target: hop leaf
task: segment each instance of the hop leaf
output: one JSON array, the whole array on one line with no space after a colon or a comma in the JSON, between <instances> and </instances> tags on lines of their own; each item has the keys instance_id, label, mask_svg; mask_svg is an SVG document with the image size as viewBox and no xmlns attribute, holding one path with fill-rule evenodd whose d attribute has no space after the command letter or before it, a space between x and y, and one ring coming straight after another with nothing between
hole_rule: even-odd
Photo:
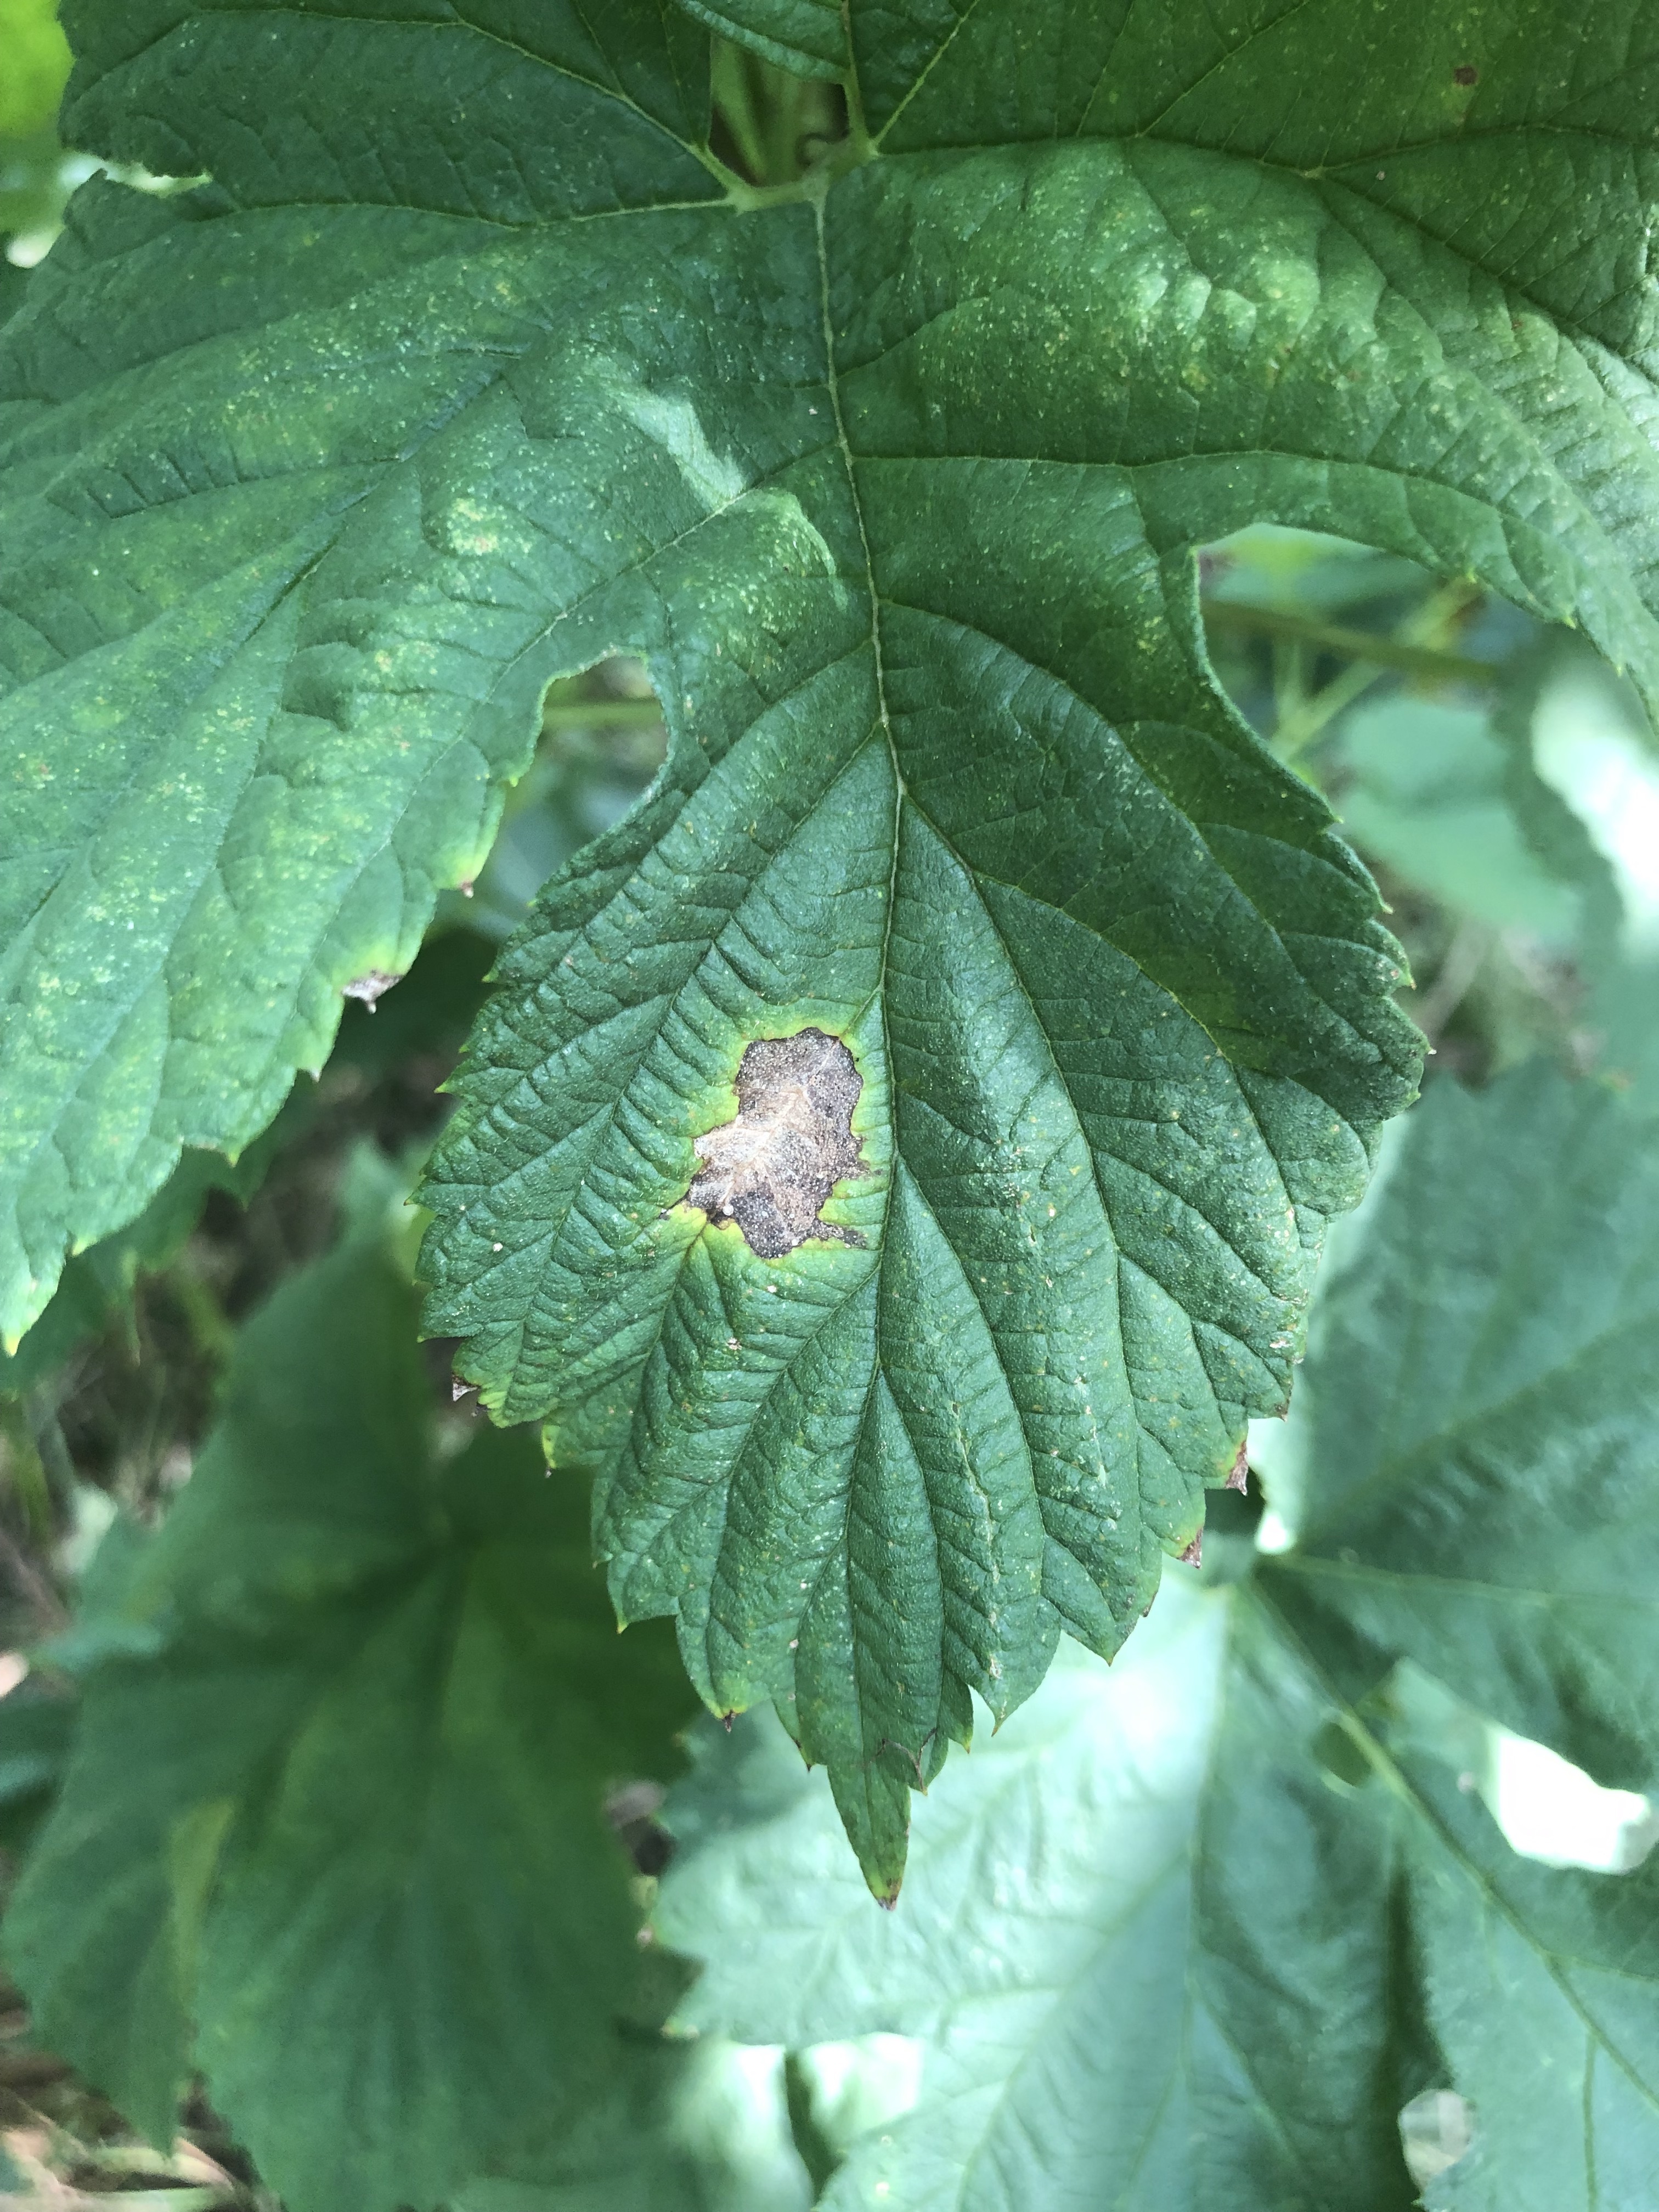
<instances>
[{"instance_id":1,"label":"hop leaf","mask_svg":"<svg viewBox=\"0 0 1659 2212\"><path fill-rule=\"evenodd\" d=\"M474 873L550 681L622 647L647 659L672 740L656 791L550 890L506 964L431 1185L433 1314L500 1413L550 1419L556 1450L600 1474L599 1536L624 1613L673 1612L698 1689L721 1709L772 1698L833 1777L875 1886L896 1883L908 1791L968 1730L972 1692L1006 1712L1038 1681L1061 1629L1112 1650L1191 1538L1251 1414L1283 1403L1323 1224L1359 1194L1376 1127L1412 1095L1417 1060L1371 889L1310 795L1271 763L1216 692L1197 628L1191 548L1258 516L1341 531L1574 622L1655 690L1651 302L1645 277L1653 59L1613 0L1574 16L1484 0L1452 18L1332 0L1237 17L989 0L963 15L857 0L844 30L810 0L731 0L720 21L773 58L848 71L849 140L800 183L762 191L729 178L707 146L707 33L654 5L396 18L369 0L294 8L76 0L68 135L100 153L204 184L162 199L94 182L3 336L0 740L10 762L0 1309L13 1332L42 1309L65 1253L133 1218L186 1145L238 1151L328 1044L344 991L407 969L437 887ZM810 1218L837 1231L769 1257L689 1202L702 1139L736 1119L744 1053L815 1030L845 1048L860 1080L849 1165Z\"/></svg>"},{"instance_id":2,"label":"hop leaf","mask_svg":"<svg viewBox=\"0 0 1659 2212\"><path fill-rule=\"evenodd\" d=\"M927 2039L915 2108L859 2136L821 2201L836 2212L1120 2204L1137 2212L1322 2212L1324 2206L1642 2212L1659 2155L1659 1856L1620 1875L1528 1863L1512 1851L1460 1767L1487 1713L1553 1740L1607 1782L1655 1766L1656 1310L1659 1125L1607 1090L1527 1068L1475 1097L1441 1083L1408 1121L1388 1178L1344 1235L1346 1264L1316 1310L1298 1455L1272 1495L1304 1528L1297 1547L1267 1555L1243 1528L1217 1539L1206 1585L1182 1575L1112 1669L1074 1651L994 1741L945 1775L918 1815L902 1909L891 1920L866 1909L823 1778L805 1775L781 1732L760 1719L702 1737L696 1769L666 1808L679 1843L657 1914L659 1933L708 1965L682 2007L686 2026L799 2046L885 2032ZM1437 2091L1473 2115L1473 2142L1419 2193L1401 2156L1401 2107Z\"/></svg>"}]
</instances>

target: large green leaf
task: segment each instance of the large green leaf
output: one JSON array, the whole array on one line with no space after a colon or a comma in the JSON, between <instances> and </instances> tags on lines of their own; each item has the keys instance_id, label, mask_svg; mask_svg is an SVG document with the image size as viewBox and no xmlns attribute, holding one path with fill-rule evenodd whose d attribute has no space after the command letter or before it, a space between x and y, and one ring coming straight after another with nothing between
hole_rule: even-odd
<instances>
[{"instance_id":1,"label":"large green leaf","mask_svg":"<svg viewBox=\"0 0 1659 2212\"><path fill-rule=\"evenodd\" d=\"M1439 1668L1464 1698L1536 1730L1568 1706L1567 1749L1641 1742L1650 1708L1652 1547L1638 1507L1655 1486L1639 1435L1659 1419L1659 1376L1630 1357L1619 1431L1578 1437L1557 1372L1651 1332L1641 1247L1659 1131L1630 1101L1533 1067L1475 1097L1443 1084L1415 1114L1380 1188L1344 1235L1346 1263L1311 1336L1305 1454L1280 1503L1299 1507L1303 1547L1267 1556L1231 1535L1216 1543L1203 1589L1174 1583L1111 1671L1075 1652L974 1759L942 1776L917 1814L906 1896L892 1919L870 1911L841 1858L832 1795L769 1723L708 1735L668 1814L682 1842L658 1912L660 1932L707 1965L684 2008L690 2024L764 2042L811 2043L887 2029L925 2039L921 2096L911 2113L860 2139L825 2200L839 2212L1037 2212L1146 2206L1148 2212L1269 2212L1413 2203L1394 2118L1420 2092L1454 2090L1474 2109L1474 2147L1428 2188L1443 2212L1640 2212L1659 2170L1659 1956L1651 1940L1659 1862L1625 1876L1553 1870L1521 1862L1382 1674L1397 1650ZM1399 1588L1426 1597L1366 1615L1362 1643L1327 1558L1360 1581L1384 1521ZM1389 1447L1401 1424L1439 1435L1445 1375L1469 1376L1459 1443L1395 1468ZM1478 1378L1532 1369L1541 1395L1528 1431ZM1521 1605L1520 1557L1530 1557L1532 1668L1504 1607ZM1462 1519L1486 1532L1455 1589L1449 1566Z\"/></svg>"},{"instance_id":2,"label":"large green leaf","mask_svg":"<svg viewBox=\"0 0 1659 2212\"><path fill-rule=\"evenodd\" d=\"M507 960L434 1183L433 1313L497 1410L553 1419L556 1449L601 1473L600 1540L625 1613L677 1610L693 1678L719 1707L775 1697L835 1779L875 1885L896 1882L908 1788L966 1729L973 1689L1000 1714L1037 1681L1062 1623L1102 1650L1121 1641L1230 1467L1247 1417L1283 1402L1323 1223L1358 1194L1374 1128L1410 1094L1415 1060L1371 893L1313 798L1268 761L1213 688L1196 623L1189 547L1262 516L1341 531L1575 621L1655 690L1654 498L1644 262L1652 129L1644 31L1606 0L1563 41L1561 7L1250 6L1191 23L1173 7L856 6L854 138L805 184L765 193L723 179L703 143L704 33L652 6L442 9L77 0L69 129L98 151L211 183L165 202L93 186L6 336L0 415L3 736L15 763L0 1302L15 1328L42 1304L64 1252L135 1213L185 1142L236 1149L325 1047L347 983L406 967L436 886L473 872L550 678L623 647L647 658L672 738L656 793L555 885ZM683 1204L750 1044L815 1030L847 1045L860 1085L852 1127L794 1194L831 1231L772 1258ZM811 63L824 11L735 0L722 19Z\"/></svg>"},{"instance_id":3,"label":"large green leaf","mask_svg":"<svg viewBox=\"0 0 1659 2212\"><path fill-rule=\"evenodd\" d=\"M873 1913L842 1847L830 1791L803 1774L780 1729L705 1743L701 1772L671 1802L682 1846L658 1916L665 1936L709 1961L684 2010L689 2022L762 2041L808 2043L888 2029L927 2038L921 2100L913 2113L857 2145L824 2201L908 2212L1055 2212L1060 2206L1139 2212L1328 2212L1333 2205L1405 2212L1413 2201L1394 2118L1408 2091L1398 2086L1385 1991L1394 1939L1392 1807L1384 1791L1337 1790L1310 1748L1330 1707L1248 1600L1170 1589L1113 1671L1073 1648L1024 1713L939 1784L917 1815L906 1895L892 1919Z\"/></svg>"},{"instance_id":4,"label":"large green leaf","mask_svg":"<svg viewBox=\"0 0 1659 2212\"><path fill-rule=\"evenodd\" d=\"M1423 2089L1454 2086L1474 2106L1474 2146L1426 2194L1437 2212L1644 2212L1659 2154L1659 1958L1652 1937L1659 1867L1620 1877L1547 1870L1519 1860L1447 1767L1390 1753L1248 1592L1170 1589L1115 1669L1076 1654L981 1753L944 1776L917 1816L904 1901L892 1920L873 1913L845 1860L831 1796L773 1724L702 1740L697 1774L670 1802L682 1844L658 1914L663 1934L708 1962L684 2010L689 2023L769 2043L900 2031L925 2039L921 2093L913 2111L859 2139L822 2202L848 2212L1328 2212L1334 2205L1405 2211L1419 2199L1404 2163L1397 2115Z\"/></svg>"},{"instance_id":5,"label":"large green leaf","mask_svg":"<svg viewBox=\"0 0 1659 2212\"><path fill-rule=\"evenodd\" d=\"M279 1293L240 1341L222 1420L173 1515L101 1603L100 1636L59 1802L35 1844L5 1923L6 1945L42 2031L158 2141L170 2142L179 2089L194 2062L275 2185L298 2209L430 2205L611 2070L611 2020L628 2004L636 1948L623 1863L599 1818L604 1780L660 1767L674 1711L672 1644L616 1638L588 1570L578 1492L549 1480L528 1441L485 1436L446 1468L435 1462L410 1294L374 1224Z\"/></svg>"},{"instance_id":6,"label":"large green leaf","mask_svg":"<svg viewBox=\"0 0 1659 2212\"><path fill-rule=\"evenodd\" d=\"M1659 1869L1651 1859L1635 1875L1613 1876L1547 1869L1516 1857L1446 1771L1419 1763L1400 1771L1412 1808L1410 1873L1416 1943L1436 2036L1461 2089L1474 2107L1477 2133L1469 2154L1425 2191L1431 2212L1635 2212L1651 2203L1659 2164Z\"/></svg>"},{"instance_id":7,"label":"large green leaf","mask_svg":"<svg viewBox=\"0 0 1659 2212\"><path fill-rule=\"evenodd\" d=\"M1643 1790L1659 1777L1659 1135L1648 1115L1598 1083L1572 1083L1528 1066L1480 1096L1438 1085L1411 1119L1375 1202L1352 1225L1322 1298L1290 1430L1282 1499L1298 1542L1267 1570L1277 1604L1314 1634L1344 1648L1344 1680L1361 1689L1400 1656L1411 1656L1492 1716L1588 1768L1603 1784ZM1312 1487L1299 1507L1289 1491L1297 1466Z\"/></svg>"}]
</instances>

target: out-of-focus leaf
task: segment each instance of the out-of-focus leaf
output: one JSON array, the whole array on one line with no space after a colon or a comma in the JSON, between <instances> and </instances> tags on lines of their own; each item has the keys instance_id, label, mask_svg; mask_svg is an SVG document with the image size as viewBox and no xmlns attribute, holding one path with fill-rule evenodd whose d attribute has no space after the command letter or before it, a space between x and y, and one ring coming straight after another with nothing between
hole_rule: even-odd
<instances>
[{"instance_id":1,"label":"out-of-focus leaf","mask_svg":"<svg viewBox=\"0 0 1659 2212\"><path fill-rule=\"evenodd\" d=\"M1659 750L1648 714L1636 692L1576 635L1555 631L1546 635L1516 672L1521 683L1510 688L1511 708L1522 707L1530 724L1531 747L1540 775L1558 795L1615 879L1624 915L1624 951L1638 959L1659 954Z\"/></svg>"},{"instance_id":2,"label":"out-of-focus leaf","mask_svg":"<svg viewBox=\"0 0 1659 2212\"><path fill-rule=\"evenodd\" d=\"M666 1939L708 1962L682 2009L691 2023L767 2042L808 2043L890 2029L929 2039L920 2104L857 2144L823 2199L830 2206L1047 2212L1087 2203L1135 2212L1405 2210L1413 2201L1394 2119L1399 2103L1388 2004L1393 1806L1382 1788L1336 1789L1314 1749L1333 1708L1245 1594L1198 1594L1173 1585L1112 1668L1071 1650L1021 1714L939 1783L917 1810L905 1894L891 1917L875 1913L841 1850L830 1796L772 1722L740 1722L730 1741L705 1733L697 1770L670 1802L683 1850L665 1880L658 1925Z\"/></svg>"},{"instance_id":3,"label":"out-of-focus leaf","mask_svg":"<svg viewBox=\"0 0 1659 2212\"><path fill-rule=\"evenodd\" d=\"M471 2185L462 2194L456 2212L806 2212L813 2199L807 2177L791 2142L781 2086L781 2053L746 2051L711 2037L688 2046L683 2042L623 2042L613 2080L581 2110L564 2117L555 2142L536 2146L511 2163L510 2171Z\"/></svg>"},{"instance_id":4,"label":"out-of-focus leaf","mask_svg":"<svg viewBox=\"0 0 1659 2212\"><path fill-rule=\"evenodd\" d=\"M1546 1869L1516 1856L1486 1813L1455 1786L1449 1771L1418 1763L1408 1770L1414 1817L1409 1829L1414 1946L1433 2029L1459 2090L1474 2107L1474 2138L1468 2154L1425 2190L1430 2212L1643 2212L1652 2204L1659 2163L1659 1865L1651 1861L1631 1875L1601 1875Z\"/></svg>"},{"instance_id":5,"label":"out-of-focus leaf","mask_svg":"<svg viewBox=\"0 0 1659 2212\"><path fill-rule=\"evenodd\" d=\"M1320 759L1321 776L1334 782L1339 814L1362 854L1457 912L1498 927L1519 927L1552 946L1567 950L1593 938L1604 945L1616 927L1619 908L1610 870L1558 795L1537 776L1525 752L1525 726L1512 738L1480 709L1404 696L1356 710Z\"/></svg>"},{"instance_id":6,"label":"out-of-focus leaf","mask_svg":"<svg viewBox=\"0 0 1659 2212\"><path fill-rule=\"evenodd\" d=\"M1393 1151L1385 1185L1344 1236L1323 1288L1287 1441L1306 1486L1278 1500L1297 1529L1297 1547L1263 1568L1275 1603L1322 1640L1351 1647L1345 1680L1359 1688L1407 1655L1516 1733L1545 1742L1608 1785L1643 1790L1659 1775L1659 1122L1596 1081L1574 1082L1533 1064L1476 1095L1449 1083L1434 1086Z\"/></svg>"},{"instance_id":7,"label":"out-of-focus leaf","mask_svg":"<svg viewBox=\"0 0 1659 2212\"><path fill-rule=\"evenodd\" d=\"M274 2185L302 2212L433 2203L514 2141L554 2100L580 2100L610 2067L611 2020L628 2004L636 1954L623 1864L599 1817L603 1784L662 1765L681 1687L671 1644L658 1631L618 1642L588 1565L583 1497L568 1480L550 1480L530 1440L483 1434L455 1462L436 1460L410 1291L386 1255L384 1176L359 1193L359 1230L337 1255L284 1286L240 1340L222 1419L161 1534L126 1565L118 1595L130 1653L92 1659L63 1796L36 1842L6 1923L6 1943L44 2033L156 2139L169 2137L176 2095L192 2057Z\"/></svg>"},{"instance_id":8,"label":"out-of-focus leaf","mask_svg":"<svg viewBox=\"0 0 1659 2212\"><path fill-rule=\"evenodd\" d=\"M43 1686L28 1679L0 1699L0 1844L15 1852L25 1849L58 1790L67 1761L76 1720L76 1699L60 1687Z\"/></svg>"},{"instance_id":9,"label":"out-of-focus leaf","mask_svg":"<svg viewBox=\"0 0 1659 2212\"><path fill-rule=\"evenodd\" d=\"M50 129L70 71L70 48L58 23L56 0L0 0L0 141L27 138Z\"/></svg>"}]
</instances>

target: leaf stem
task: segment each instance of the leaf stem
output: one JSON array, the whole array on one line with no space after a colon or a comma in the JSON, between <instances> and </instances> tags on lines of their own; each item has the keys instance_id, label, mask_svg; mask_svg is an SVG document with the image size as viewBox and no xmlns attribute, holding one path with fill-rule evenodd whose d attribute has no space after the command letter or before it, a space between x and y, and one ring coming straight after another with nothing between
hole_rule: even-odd
<instances>
[{"instance_id":1,"label":"leaf stem","mask_svg":"<svg viewBox=\"0 0 1659 2212\"><path fill-rule=\"evenodd\" d=\"M1367 664L1447 682L1468 682L1492 686L1500 679L1497 663L1333 624L1294 613L1235 601L1207 599L1202 603L1206 624L1240 633L1253 633L1295 641Z\"/></svg>"},{"instance_id":2,"label":"leaf stem","mask_svg":"<svg viewBox=\"0 0 1659 2212\"><path fill-rule=\"evenodd\" d=\"M606 727L651 728L660 723L663 718L659 704L653 699L564 702L544 708L542 726L544 733L593 726Z\"/></svg>"},{"instance_id":3,"label":"leaf stem","mask_svg":"<svg viewBox=\"0 0 1659 2212\"><path fill-rule=\"evenodd\" d=\"M1443 958L1432 984L1424 991L1412 1012L1413 1018L1432 1042L1437 1040L1473 987L1497 939L1497 931L1470 917L1461 924Z\"/></svg>"}]
</instances>

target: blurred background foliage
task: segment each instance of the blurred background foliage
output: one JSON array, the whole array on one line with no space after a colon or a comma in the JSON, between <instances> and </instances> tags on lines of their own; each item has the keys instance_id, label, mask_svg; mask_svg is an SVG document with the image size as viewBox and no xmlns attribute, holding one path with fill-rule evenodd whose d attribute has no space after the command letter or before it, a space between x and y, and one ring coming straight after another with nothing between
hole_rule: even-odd
<instances>
[{"instance_id":1,"label":"blurred background foliage","mask_svg":"<svg viewBox=\"0 0 1659 2212\"><path fill-rule=\"evenodd\" d=\"M1659 753L1630 689L1574 635L1546 629L1505 603L1364 547L1263 525L1203 552L1198 571L1216 674L1268 746L1325 794L1378 880L1414 979L1401 1000L1431 1039L1430 1075L1481 1083L1534 1053L1624 1086L1659 1082ZM665 753L665 731L643 668L616 660L553 688L534 764L511 797L490 861L470 890L446 895L417 965L374 1006L349 1004L328 1065L300 1085L274 1127L237 1163L193 1154L137 1223L73 1261L52 1307L0 1368L0 1838L14 1856L50 1795L73 1714L71 1653L60 1639L105 1539L156 1523L192 1471L240 1328L281 1283L331 1245L347 1165L365 1145L410 1171L444 1115L441 1085L458 1057L495 953L546 877L647 789ZM905 2104L915 2049L885 2037L798 2054L708 2045L680 2066L669 2093L678 2164L670 2197L739 2212L788 2212L808 2204L854 2134ZM161 2212L274 2202L199 2099L170 2157L146 2147L54 2057L31 2045L21 2003L0 1985L0 2192L9 2202L69 2205L125 2195ZM53 125L69 54L46 0L0 0L0 319L15 310L91 161L59 145ZM792 174L845 127L837 87L780 77L751 53L719 49L716 144L731 165L761 182ZM619 1787L610 1809L647 1890L665 1845L653 1818L661 1792L647 1782ZM459 1449L475 1417L452 1402L447 1345L423 1352L434 1418ZM508 2212L532 2201L504 2179L468 2197L478 2212Z\"/></svg>"},{"instance_id":2,"label":"blurred background foliage","mask_svg":"<svg viewBox=\"0 0 1659 2212\"><path fill-rule=\"evenodd\" d=\"M21 296L26 270L41 258L52 240L70 190L94 167L60 148L54 123L70 66L70 53L53 9L37 0L0 0L0 319L9 313Z\"/></svg>"}]
</instances>

